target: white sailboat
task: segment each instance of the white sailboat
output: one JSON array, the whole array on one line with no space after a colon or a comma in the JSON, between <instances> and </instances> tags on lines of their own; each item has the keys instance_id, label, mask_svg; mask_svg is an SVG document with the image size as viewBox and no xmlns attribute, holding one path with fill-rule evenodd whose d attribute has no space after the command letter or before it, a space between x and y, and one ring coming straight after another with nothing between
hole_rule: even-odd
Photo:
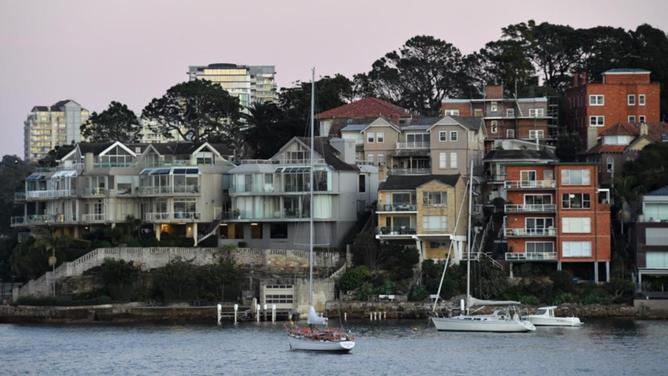
<instances>
[{"instance_id":1,"label":"white sailboat","mask_svg":"<svg viewBox=\"0 0 668 376\"><path fill-rule=\"evenodd\" d=\"M438 331L490 332L524 332L535 331L535 327L531 322L521 319L517 312L511 312L521 303L514 301L501 301L481 300L473 298L470 293L470 280L471 238L470 233L471 225L473 170L473 161L471 161L468 186L469 200L467 242L467 288L465 313L463 306L460 315L451 317L432 317L432 321ZM498 310L490 315L471 315L470 312L471 307L494 306L502 306L509 306L508 312ZM437 295L437 299L434 305L434 312L438 301L438 298L450 257L449 251L445 264L440 286ZM459 219L458 215L455 227L456 229Z\"/></svg>"},{"instance_id":2,"label":"white sailboat","mask_svg":"<svg viewBox=\"0 0 668 376\"><path fill-rule=\"evenodd\" d=\"M555 315L556 306L549 306L545 307L539 307L536 314L532 315L528 315L523 318L529 321L536 326L580 326L584 323L577 317L559 317Z\"/></svg>"},{"instance_id":3,"label":"white sailboat","mask_svg":"<svg viewBox=\"0 0 668 376\"><path fill-rule=\"evenodd\" d=\"M332 352L349 352L355 347L356 343L353 337L341 330L327 328L327 319L318 315L313 305L313 261L314 231L313 216L314 210L313 189L314 177L313 179L314 163L314 100L315 90L314 81L315 69L312 70L311 94L310 131L311 138L310 141L310 151L309 155L310 163L310 201L311 205L309 217L309 309L307 317L307 327L297 327L288 329L288 335L289 345L291 350Z\"/></svg>"}]
</instances>

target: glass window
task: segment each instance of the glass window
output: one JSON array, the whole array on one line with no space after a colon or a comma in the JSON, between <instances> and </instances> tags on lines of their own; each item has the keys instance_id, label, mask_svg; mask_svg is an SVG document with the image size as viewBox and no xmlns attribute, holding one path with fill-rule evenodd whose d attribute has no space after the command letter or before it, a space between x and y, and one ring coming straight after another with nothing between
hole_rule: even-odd
<instances>
[{"instance_id":1,"label":"glass window","mask_svg":"<svg viewBox=\"0 0 668 376\"><path fill-rule=\"evenodd\" d=\"M638 97L638 103L640 106L644 106L646 103L646 98L645 94L639 94Z\"/></svg>"},{"instance_id":2,"label":"glass window","mask_svg":"<svg viewBox=\"0 0 668 376\"><path fill-rule=\"evenodd\" d=\"M373 132L367 132L367 143L374 143L375 141L375 133Z\"/></svg>"},{"instance_id":3,"label":"glass window","mask_svg":"<svg viewBox=\"0 0 668 376\"><path fill-rule=\"evenodd\" d=\"M550 253L554 252L554 242L542 242L526 241L525 244L525 249L527 253Z\"/></svg>"},{"instance_id":4,"label":"glass window","mask_svg":"<svg viewBox=\"0 0 668 376\"><path fill-rule=\"evenodd\" d=\"M288 228L287 223L274 223L270 224L270 235L271 239L287 239L288 237Z\"/></svg>"},{"instance_id":5,"label":"glass window","mask_svg":"<svg viewBox=\"0 0 668 376\"><path fill-rule=\"evenodd\" d=\"M423 192L423 205L426 207L447 207L447 192L443 191L436 191L434 192Z\"/></svg>"},{"instance_id":6,"label":"glass window","mask_svg":"<svg viewBox=\"0 0 668 376\"><path fill-rule=\"evenodd\" d=\"M379 143L383 143L384 141L384 132L377 132L376 135L376 142Z\"/></svg>"},{"instance_id":7,"label":"glass window","mask_svg":"<svg viewBox=\"0 0 668 376\"><path fill-rule=\"evenodd\" d=\"M635 123L636 121L636 119L635 115L629 115L627 119L629 123Z\"/></svg>"},{"instance_id":8,"label":"glass window","mask_svg":"<svg viewBox=\"0 0 668 376\"><path fill-rule=\"evenodd\" d=\"M450 141L457 141L458 139L458 132L456 131L451 131L450 134Z\"/></svg>"},{"instance_id":9,"label":"glass window","mask_svg":"<svg viewBox=\"0 0 668 376\"><path fill-rule=\"evenodd\" d=\"M482 109L474 109L474 117L483 117L483 113Z\"/></svg>"},{"instance_id":10,"label":"glass window","mask_svg":"<svg viewBox=\"0 0 668 376\"><path fill-rule=\"evenodd\" d=\"M494 120L490 122L490 129L491 133L496 134L498 131L498 122L495 120Z\"/></svg>"},{"instance_id":11,"label":"glass window","mask_svg":"<svg viewBox=\"0 0 668 376\"><path fill-rule=\"evenodd\" d=\"M566 185L591 185L590 176L590 170L586 169L580 169L576 170L570 169L565 169L561 171L561 184Z\"/></svg>"},{"instance_id":12,"label":"glass window","mask_svg":"<svg viewBox=\"0 0 668 376\"><path fill-rule=\"evenodd\" d=\"M447 167L446 160L446 153L444 152L440 152L439 155L439 168L444 169Z\"/></svg>"},{"instance_id":13,"label":"glass window","mask_svg":"<svg viewBox=\"0 0 668 376\"><path fill-rule=\"evenodd\" d=\"M639 118L639 122L641 123L645 123L646 121L646 117L644 115L640 115Z\"/></svg>"},{"instance_id":14,"label":"glass window","mask_svg":"<svg viewBox=\"0 0 668 376\"><path fill-rule=\"evenodd\" d=\"M455 152L451 152L450 155L450 168L454 169L458 168L458 164L457 153Z\"/></svg>"},{"instance_id":15,"label":"glass window","mask_svg":"<svg viewBox=\"0 0 668 376\"><path fill-rule=\"evenodd\" d=\"M358 192L362 193L365 192L366 192L366 176L362 174L360 174L358 178Z\"/></svg>"},{"instance_id":16,"label":"glass window","mask_svg":"<svg viewBox=\"0 0 668 376\"><path fill-rule=\"evenodd\" d=\"M439 134L439 141L442 142L446 142L448 140L448 136L446 131L440 131Z\"/></svg>"},{"instance_id":17,"label":"glass window","mask_svg":"<svg viewBox=\"0 0 668 376\"><path fill-rule=\"evenodd\" d=\"M515 130L513 129L507 129L506 132L506 138L514 138L515 136Z\"/></svg>"},{"instance_id":18,"label":"glass window","mask_svg":"<svg viewBox=\"0 0 668 376\"><path fill-rule=\"evenodd\" d=\"M591 205L590 193L564 193L562 196L562 208L567 209L590 209Z\"/></svg>"},{"instance_id":19,"label":"glass window","mask_svg":"<svg viewBox=\"0 0 668 376\"><path fill-rule=\"evenodd\" d=\"M447 216L423 216L423 229L426 231L443 230L447 230Z\"/></svg>"},{"instance_id":20,"label":"glass window","mask_svg":"<svg viewBox=\"0 0 668 376\"><path fill-rule=\"evenodd\" d=\"M635 105L636 100L635 100L636 98L634 94L630 94L628 95L627 96L627 104L630 106Z\"/></svg>"},{"instance_id":21,"label":"glass window","mask_svg":"<svg viewBox=\"0 0 668 376\"><path fill-rule=\"evenodd\" d=\"M506 109L506 116L509 117L513 117L515 116L515 112L513 108L510 108Z\"/></svg>"},{"instance_id":22,"label":"glass window","mask_svg":"<svg viewBox=\"0 0 668 376\"><path fill-rule=\"evenodd\" d=\"M589 121L590 126L604 126L604 116L590 116L590 123Z\"/></svg>"},{"instance_id":23,"label":"glass window","mask_svg":"<svg viewBox=\"0 0 668 376\"><path fill-rule=\"evenodd\" d=\"M562 217L562 233L591 233L591 218L585 217Z\"/></svg>"},{"instance_id":24,"label":"glass window","mask_svg":"<svg viewBox=\"0 0 668 376\"><path fill-rule=\"evenodd\" d=\"M591 242L589 241L562 241L562 251L563 257L591 257L592 253Z\"/></svg>"},{"instance_id":25,"label":"glass window","mask_svg":"<svg viewBox=\"0 0 668 376\"><path fill-rule=\"evenodd\" d=\"M589 105L595 106L599 106L604 105L604 95L590 95L589 98Z\"/></svg>"}]
</instances>

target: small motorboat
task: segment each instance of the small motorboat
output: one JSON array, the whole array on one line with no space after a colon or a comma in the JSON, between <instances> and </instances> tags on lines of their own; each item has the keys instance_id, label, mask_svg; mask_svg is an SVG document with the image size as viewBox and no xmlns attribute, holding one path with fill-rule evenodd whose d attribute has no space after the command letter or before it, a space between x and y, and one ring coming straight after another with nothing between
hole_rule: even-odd
<instances>
[{"instance_id":1,"label":"small motorboat","mask_svg":"<svg viewBox=\"0 0 668 376\"><path fill-rule=\"evenodd\" d=\"M534 325L537 326L580 326L583 324L578 317L557 317L555 314L556 306L550 306L546 307L539 307L535 315L528 315L523 318L529 321Z\"/></svg>"}]
</instances>

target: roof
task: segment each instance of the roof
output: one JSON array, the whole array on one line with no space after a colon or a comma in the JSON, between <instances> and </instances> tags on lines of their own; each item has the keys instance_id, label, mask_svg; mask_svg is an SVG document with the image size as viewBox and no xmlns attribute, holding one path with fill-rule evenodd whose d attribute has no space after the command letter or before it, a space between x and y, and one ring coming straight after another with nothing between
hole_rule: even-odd
<instances>
[{"instance_id":1,"label":"roof","mask_svg":"<svg viewBox=\"0 0 668 376\"><path fill-rule=\"evenodd\" d=\"M411 190L431 181L435 180L451 186L455 186L460 177L459 173L454 175L405 175L407 176L399 175L390 175L385 182L379 184L378 190Z\"/></svg>"},{"instance_id":2,"label":"roof","mask_svg":"<svg viewBox=\"0 0 668 376\"><path fill-rule=\"evenodd\" d=\"M603 72L604 76L606 74L648 74L652 72L650 71L645 69L639 68L613 68Z\"/></svg>"},{"instance_id":3,"label":"roof","mask_svg":"<svg viewBox=\"0 0 668 376\"><path fill-rule=\"evenodd\" d=\"M584 154L613 153L622 153L626 148L637 140L640 135L640 129L642 125L637 123L617 123L601 131L601 136L630 136L636 139L626 145L620 145L604 144L600 143L588 150ZM662 122L658 123L646 123L647 129L647 137L651 142L664 141L668 138L668 123Z\"/></svg>"},{"instance_id":4,"label":"roof","mask_svg":"<svg viewBox=\"0 0 668 376\"><path fill-rule=\"evenodd\" d=\"M544 149L537 150L529 149L522 149L518 150L493 150L488 153L484 158L486 160L553 160L557 161L557 158L553 151Z\"/></svg>"},{"instance_id":5,"label":"roof","mask_svg":"<svg viewBox=\"0 0 668 376\"><path fill-rule=\"evenodd\" d=\"M329 143L328 137L315 137L314 142L314 148L317 153L320 154L327 164L336 170L349 171L359 171L357 166L346 163L338 157L338 150ZM310 147L310 138L306 137L297 137L297 139L305 145Z\"/></svg>"},{"instance_id":6,"label":"roof","mask_svg":"<svg viewBox=\"0 0 668 376\"><path fill-rule=\"evenodd\" d=\"M636 136L639 134L639 128L629 123L617 123L603 130L600 134L602 136L625 135Z\"/></svg>"},{"instance_id":7,"label":"roof","mask_svg":"<svg viewBox=\"0 0 668 376\"><path fill-rule=\"evenodd\" d=\"M470 130L479 131L482 126L482 118L478 117L464 117L460 116L446 115L438 120L436 123L432 124L429 128L430 129L438 125L458 125Z\"/></svg>"},{"instance_id":8,"label":"roof","mask_svg":"<svg viewBox=\"0 0 668 376\"><path fill-rule=\"evenodd\" d=\"M602 144L597 144L586 152L585 154L589 154L610 153L623 153L628 146L629 145L624 145Z\"/></svg>"},{"instance_id":9,"label":"roof","mask_svg":"<svg viewBox=\"0 0 668 376\"><path fill-rule=\"evenodd\" d=\"M379 117L398 118L410 116L409 110L377 98L367 97L320 113L316 115L317 119L351 118L355 119Z\"/></svg>"},{"instance_id":10,"label":"roof","mask_svg":"<svg viewBox=\"0 0 668 376\"><path fill-rule=\"evenodd\" d=\"M369 124L350 124L339 130L342 132L360 132L368 127Z\"/></svg>"},{"instance_id":11,"label":"roof","mask_svg":"<svg viewBox=\"0 0 668 376\"><path fill-rule=\"evenodd\" d=\"M162 155L189 155L196 151L205 142L196 143L198 144L187 142L170 142L166 143L156 143L150 144ZM215 149L219 153L224 156L234 155L233 153L227 145L218 143L209 143L209 145Z\"/></svg>"},{"instance_id":12,"label":"roof","mask_svg":"<svg viewBox=\"0 0 668 376\"><path fill-rule=\"evenodd\" d=\"M645 196L668 196L668 186L663 186L665 187L660 188L645 194Z\"/></svg>"}]
</instances>

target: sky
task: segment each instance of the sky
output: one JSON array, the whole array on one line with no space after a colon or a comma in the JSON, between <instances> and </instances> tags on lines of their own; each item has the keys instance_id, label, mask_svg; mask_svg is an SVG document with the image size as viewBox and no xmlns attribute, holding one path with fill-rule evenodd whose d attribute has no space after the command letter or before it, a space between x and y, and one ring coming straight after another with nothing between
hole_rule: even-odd
<instances>
[{"instance_id":1,"label":"sky","mask_svg":"<svg viewBox=\"0 0 668 376\"><path fill-rule=\"evenodd\" d=\"M668 1L664 0L533 0L469 1L329 0L186 0L181 1L163 0L0 0L0 154L23 154L23 122L33 105L50 105L62 99L74 99L92 112L104 110L112 99L125 103L138 114L152 98L161 96L171 85L187 80L187 66L223 62L253 65L276 65L278 86L286 86L297 80L308 80L312 66L320 76L341 73L350 77L355 73L367 72L374 60L397 48L414 35L431 35L450 42L466 53L479 50L486 42L500 38L501 27L531 19L580 27L607 25L632 29L644 22L668 31Z\"/></svg>"}]
</instances>

